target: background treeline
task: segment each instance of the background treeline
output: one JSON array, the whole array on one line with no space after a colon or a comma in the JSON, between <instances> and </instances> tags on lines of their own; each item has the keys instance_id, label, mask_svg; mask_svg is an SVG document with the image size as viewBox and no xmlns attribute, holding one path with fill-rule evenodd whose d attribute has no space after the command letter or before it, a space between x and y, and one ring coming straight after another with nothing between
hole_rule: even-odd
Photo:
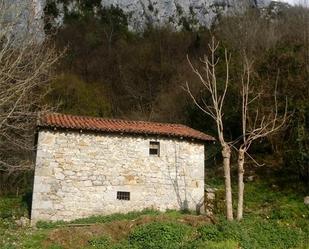
<instances>
[{"instance_id":1,"label":"background treeline","mask_svg":"<svg viewBox=\"0 0 309 249\"><path fill-rule=\"evenodd\" d=\"M168 26L159 28L150 26L142 33L128 32L126 16L117 8L97 10L94 6L97 1L85 1L84 12L77 14L65 13L63 26L56 29L49 25L49 21L58 14L54 5L50 4L46 6L46 33L53 35L57 48L66 52L60 61L55 78L51 84L49 93L45 98L44 103L57 108L59 112L81 115L86 115L166 122L177 122L186 124L210 134L215 134L215 128L212 120L198 110L182 87L187 81L191 84L196 95L207 95L202 91L198 80L191 70L187 60L187 55L196 66L203 55L209 53L207 45L213 34L221 43L218 56L222 58L219 63L222 67L222 79L224 79L224 47L231 53L231 87L226 102L224 120L229 140L237 138L241 131L240 123L241 117L241 100L239 96L243 54L247 55L254 63L253 81L257 89L265 89L260 94L272 92L278 79L278 90L279 111L284 111L285 99L288 98L288 112L293 115L284 130L253 147L251 153L258 157L263 154L262 161L269 158L268 164L277 168L297 184L301 178L305 186L309 187L309 34L309 10L300 7L282 8L275 13L253 9L245 13L227 17L220 17L217 23L210 29L190 30L190 25L186 25L182 31L176 33ZM15 184L10 175L3 183L0 191L15 190ZM271 106L272 96L264 96L265 113ZM29 186L29 181L25 180L23 184ZM13 185L8 187L7 181Z\"/></svg>"}]
</instances>

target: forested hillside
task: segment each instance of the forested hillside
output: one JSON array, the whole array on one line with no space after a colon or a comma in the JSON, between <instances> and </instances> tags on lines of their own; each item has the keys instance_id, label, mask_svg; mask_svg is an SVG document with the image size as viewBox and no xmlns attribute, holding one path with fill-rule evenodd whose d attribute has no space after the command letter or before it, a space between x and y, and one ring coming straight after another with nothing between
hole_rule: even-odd
<instances>
[{"instance_id":1,"label":"forested hillside","mask_svg":"<svg viewBox=\"0 0 309 249\"><path fill-rule=\"evenodd\" d=\"M177 33L167 26L159 28L149 26L143 33L133 33L128 30L126 16L119 8L103 9L94 14L93 5L84 5L84 11L79 14L67 13L64 17L64 25L56 30L47 24L46 31L52 34L59 50L66 51L57 70L57 75L52 84L52 90L46 99L47 104L58 107L58 111L67 113L143 120L184 123L216 136L214 121L197 109L183 87L187 81L193 86L194 93L200 97L209 98L200 85L199 80L193 73L187 59L187 55L194 65L198 66L200 58L209 53L208 45L213 35L221 43L216 55L219 59L219 82L223 87L224 71L224 48L231 54L230 69L230 87L224 107L224 119L227 139L231 141L241 134L241 102L240 93L244 53L253 63L252 83L256 92L260 92L262 96L263 113L271 110L273 98L273 90L277 84L279 114L283 114L286 99L288 104L288 113L291 117L285 127L273 136L265 138L252 148L252 153L257 155L262 154L271 155L276 158L276 165L297 175L308 184L308 142L309 94L308 90L309 80L309 45L308 10L300 7L272 6L265 10L252 9L242 14L237 14L219 18L218 22L210 29L190 30L190 24ZM57 15L51 5L46 7L47 17Z\"/></svg>"}]
</instances>

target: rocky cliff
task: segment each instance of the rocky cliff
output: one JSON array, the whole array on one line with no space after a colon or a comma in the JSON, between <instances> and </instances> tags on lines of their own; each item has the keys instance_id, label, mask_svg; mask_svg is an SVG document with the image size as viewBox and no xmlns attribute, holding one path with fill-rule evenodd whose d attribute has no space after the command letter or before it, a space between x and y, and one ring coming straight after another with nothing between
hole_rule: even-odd
<instances>
[{"instance_id":1,"label":"rocky cliff","mask_svg":"<svg viewBox=\"0 0 309 249\"><path fill-rule=\"evenodd\" d=\"M220 15L222 15L242 11L247 8L253 7L262 8L266 6L270 3L270 0L103 0L98 2L101 8L108 8L113 7L118 8L127 16L129 29L131 30L140 31L144 29L148 25L161 26L167 24L178 30L185 26L193 29L201 27L210 27ZM49 0L50 3L54 2L56 7L58 10L58 15L55 19L55 25L62 25L64 14L82 13L84 5L90 6L83 1L71 0L67 1L63 0ZM97 8L98 8L97 4L91 4Z\"/></svg>"},{"instance_id":2,"label":"rocky cliff","mask_svg":"<svg viewBox=\"0 0 309 249\"><path fill-rule=\"evenodd\" d=\"M14 36L14 40L21 38L22 39L30 34L35 34L37 40L42 40L44 37L44 33L43 29L44 25L43 21L44 11L46 0L6 0L1 3L0 14L0 26L4 29L11 29Z\"/></svg>"},{"instance_id":3,"label":"rocky cliff","mask_svg":"<svg viewBox=\"0 0 309 249\"><path fill-rule=\"evenodd\" d=\"M163 25L168 24L177 29L181 29L184 25L188 25L193 28L197 28L201 26L210 27L214 22L218 16L230 13L241 11L249 7L266 7L270 2L270 0L102 0L101 4L104 7L112 7L110 6L119 7L129 18L129 28L132 30L139 30L144 28L146 24L159 25Z\"/></svg>"},{"instance_id":4,"label":"rocky cliff","mask_svg":"<svg viewBox=\"0 0 309 249\"><path fill-rule=\"evenodd\" d=\"M271 0L101 0L94 1L66 0L7 0L19 7L27 2L36 20L42 19L44 6L46 6L46 2L55 6L57 14L54 18L54 25L58 26L62 25L65 14L79 13L83 13L83 7L91 5L95 8L108 8L113 7L118 8L127 16L128 22L128 26L130 30L139 31L143 30L148 25L152 25L156 26L169 25L177 30L187 27L189 28L210 27L220 15L238 12L251 7L263 8L269 4ZM23 16L26 23L27 16ZM95 13L95 9L92 11Z\"/></svg>"}]
</instances>

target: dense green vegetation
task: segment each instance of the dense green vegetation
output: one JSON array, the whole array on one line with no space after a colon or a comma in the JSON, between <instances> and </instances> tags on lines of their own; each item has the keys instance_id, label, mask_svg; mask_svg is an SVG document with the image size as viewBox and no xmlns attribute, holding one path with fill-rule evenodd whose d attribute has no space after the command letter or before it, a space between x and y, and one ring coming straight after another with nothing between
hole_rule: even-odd
<instances>
[{"instance_id":1,"label":"dense green vegetation","mask_svg":"<svg viewBox=\"0 0 309 249\"><path fill-rule=\"evenodd\" d=\"M302 195L296 194L292 188L281 188L260 180L247 184L245 219L240 222L227 222L223 215L222 199L220 193L224 190L221 180L217 180L210 183L218 188L217 195L216 216L215 220L206 219L205 217L192 214L170 211L163 213L151 210L146 210L142 212L133 212L126 214L115 214L108 216L95 216L70 222L59 222L53 223L39 222L36 229L18 227L13 221L27 212L27 205L22 199L13 197L0 199L0 248L7 249L17 248L22 249L37 249L41 248L56 249L76 248L123 249L129 248L138 249L158 249L162 248L176 249L180 248L187 249L209 248L218 249L235 249L239 248L250 249L272 249L276 248L281 249L289 248L298 249L307 249L309 244L309 207L304 205ZM83 224L82 228L74 225Z\"/></svg>"}]
</instances>

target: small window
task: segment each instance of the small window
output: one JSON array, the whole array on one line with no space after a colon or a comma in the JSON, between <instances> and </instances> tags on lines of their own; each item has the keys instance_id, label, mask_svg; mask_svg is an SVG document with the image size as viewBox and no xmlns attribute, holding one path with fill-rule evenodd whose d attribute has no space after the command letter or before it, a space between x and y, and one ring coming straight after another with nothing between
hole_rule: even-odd
<instances>
[{"instance_id":1,"label":"small window","mask_svg":"<svg viewBox=\"0 0 309 249\"><path fill-rule=\"evenodd\" d=\"M130 192L124 192L118 191L117 194L117 199L120 200L130 200Z\"/></svg>"},{"instance_id":2,"label":"small window","mask_svg":"<svg viewBox=\"0 0 309 249\"><path fill-rule=\"evenodd\" d=\"M150 142L149 153L151 155L155 155L159 156L160 152L160 146L159 142L150 141L152 142Z\"/></svg>"}]
</instances>

